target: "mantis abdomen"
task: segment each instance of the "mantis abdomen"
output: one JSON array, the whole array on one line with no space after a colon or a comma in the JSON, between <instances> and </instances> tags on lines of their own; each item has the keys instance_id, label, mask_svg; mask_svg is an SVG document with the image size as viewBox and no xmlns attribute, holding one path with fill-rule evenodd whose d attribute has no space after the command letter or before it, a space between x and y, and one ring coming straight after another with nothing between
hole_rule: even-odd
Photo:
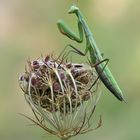
<instances>
[{"instance_id":1,"label":"mantis abdomen","mask_svg":"<svg viewBox=\"0 0 140 140\"><path fill-rule=\"evenodd\" d=\"M121 101L125 100L123 98L122 92L117 83L113 77L111 72L110 71L107 66L106 66L103 71L103 67L102 64L95 66L96 71L98 74L101 80L107 88L108 89L109 89L111 93L113 93L115 97Z\"/></svg>"},{"instance_id":2,"label":"mantis abdomen","mask_svg":"<svg viewBox=\"0 0 140 140\"><path fill-rule=\"evenodd\" d=\"M95 66L96 71L98 74L100 79L106 87L115 97L121 101L125 101L124 100L122 92L117 83L111 72L107 66L107 63L101 61L105 60L103 58L97 46L96 47L96 43L92 35L89 39L90 44L88 48L89 48L89 52L91 59L91 63L95 64L99 62L101 62L103 63L96 65Z\"/></svg>"}]
</instances>

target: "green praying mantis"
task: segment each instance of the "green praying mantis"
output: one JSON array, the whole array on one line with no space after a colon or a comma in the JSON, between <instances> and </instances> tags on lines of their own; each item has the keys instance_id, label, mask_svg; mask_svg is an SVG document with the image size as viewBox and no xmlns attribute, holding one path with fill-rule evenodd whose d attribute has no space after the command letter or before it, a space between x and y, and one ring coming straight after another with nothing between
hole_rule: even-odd
<instances>
[{"instance_id":1,"label":"green praying mantis","mask_svg":"<svg viewBox=\"0 0 140 140\"><path fill-rule=\"evenodd\" d=\"M79 9L79 8L73 5L74 6L71 6L68 12L70 14L74 14L77 16L78 20L78 26L79 36L78 36L61 20L60 19L57 23L58 28L62 34L66 36L72 40L77 41L75 42L82 43L83 41L83 37L85 33L86 42L86 46L85 51L84 53L79 50L73 46L72 45L68 45L72 48L79 53L79 54L85 56L89 51L90 59L91 63L95 66L96 71L98 74L100 79L106 87L117 99L121 101L125 101L121 90L113 76L111 72L107 66L109 59L103 59L103 57L97 46L91 31L90 30Z\"/></svg>"}]
</instances>

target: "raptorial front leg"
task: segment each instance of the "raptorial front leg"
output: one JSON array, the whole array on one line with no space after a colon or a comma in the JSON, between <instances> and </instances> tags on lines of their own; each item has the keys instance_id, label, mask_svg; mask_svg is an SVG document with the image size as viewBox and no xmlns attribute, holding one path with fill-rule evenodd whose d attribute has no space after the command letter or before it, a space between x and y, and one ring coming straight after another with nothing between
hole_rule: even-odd
<instances>
[{"instance_id":1,"label":"raptorial front leg","mask_svg":"<svg viewBox=\"0 0 140 140\"><path fill-rule=\"evenodd\" d=\"M75 35L77 34L73 32L68 25L65 24L63 20L59 20L57 23L58 28L61 33L66 36L72 40L73 40L79 43L83 42L83 29L81 24L79 20L78 23L78 28L79 36Z\"/></svg>"}]
</instances>

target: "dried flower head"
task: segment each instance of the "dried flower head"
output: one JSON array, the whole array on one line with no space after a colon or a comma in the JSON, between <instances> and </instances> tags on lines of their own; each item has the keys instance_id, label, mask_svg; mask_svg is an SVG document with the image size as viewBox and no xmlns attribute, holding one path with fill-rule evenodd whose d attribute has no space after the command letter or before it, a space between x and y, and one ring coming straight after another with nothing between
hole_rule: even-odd
<instances>
[{"instance_id":1,"label":"dried flower head","mask_svg":"<svg viewBox=\"0 0 140 140\"><path fill-rule=\"evenodd\" d=\"M26 72L22 74L19 79L19 83L21 88L25 94L25 98L27 102L30 106L35 116L37 121L34 120L26 116L28 118L45 130L49 133L56 135L62 139L67 139L78 134L83 134L94 129L90 127L90 119L93 114L96 107L97 102L99 98L99 95L97 91L99 83L97 76L94 70L91 66L84 64L79 64L64 62L64 60L56 60L52 57L48 55L44 58L40 58L31 62L32 61L28 61L28 71L26 67ZM101 118L97 127L98 128L101 124ZM91 85L95 82L94 86Z\"/></svg>"}]
</instances>

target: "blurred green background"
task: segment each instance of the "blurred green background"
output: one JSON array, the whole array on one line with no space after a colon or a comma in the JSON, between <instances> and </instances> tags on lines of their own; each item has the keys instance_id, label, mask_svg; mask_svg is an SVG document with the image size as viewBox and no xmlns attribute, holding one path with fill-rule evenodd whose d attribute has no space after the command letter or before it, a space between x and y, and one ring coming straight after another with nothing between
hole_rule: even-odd
<instances>
[{"instance_id":1,"label":"blurred green background","mask_svg":"<svg viewBox=\"0 0 140 140\"><path fill-rule=\"evenodd\" d=\"M42 55L53 53L57 56L68 42L84 48L85 44L81 45L74 43L60 34L57 28L56 23L59 18L63 18L72 28L77 29L76 18L67 14L67 11L73 2L72 0L1 0L0 3L0 75L0 140L43 140L47 139L54 140L58 138L47 135L44 131L39 128L34 126L30 126L31 122L17 114L20 113L26 114L29 116L34 116L26 103L22 92L18 84L18 77L20 73L24 72L24 68L27 58L34 59ZM103 126L99 129L81 136L78 136L71 139L108 140L140 140L140 64L140 0L79 0L78 5L81 9L92 31L94 31L94 35L97 43L100 49L104 54L105 57L110 58L109 66L122 89L127 100L127 104L118 102L103 86L103 94L96 110L96 120L101 113L103 117ZM74 55L72 60L80 61L81 57Z\"/></svg>"}]
</instances>

